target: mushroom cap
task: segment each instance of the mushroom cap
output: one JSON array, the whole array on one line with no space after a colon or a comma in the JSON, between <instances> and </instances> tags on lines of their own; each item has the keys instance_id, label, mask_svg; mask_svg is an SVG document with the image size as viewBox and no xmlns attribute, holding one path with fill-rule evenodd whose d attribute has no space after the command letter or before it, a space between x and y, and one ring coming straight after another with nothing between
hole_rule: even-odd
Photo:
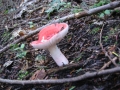
<instances>
[{"instance_id":1,"label":"mushroom cap","mask_svg":"<svg viewBox=\"0 0 120 90\"><path fill-rule=\"evenodd\" d=\"M30 43L34 48L39 49L47 49L52 46L61 41L62 37L63 39L67 33L69 28L68 25L69 24L63 23L55 23L57 24L52 24L48 26L47 26L40 31L38 35L39 36L37 41L34 41Z\"/></svg>"}]
</instances>

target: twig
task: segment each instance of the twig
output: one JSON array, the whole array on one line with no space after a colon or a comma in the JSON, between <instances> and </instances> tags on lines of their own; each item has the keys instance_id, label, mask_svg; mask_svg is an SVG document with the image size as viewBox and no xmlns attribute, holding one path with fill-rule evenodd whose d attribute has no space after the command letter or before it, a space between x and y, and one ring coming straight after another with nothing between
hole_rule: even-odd
<instances>
[{"instance_id":1,"label":"twig","mask_svg":"<svg viewBox=\"0 0 120 90\"><path fill-rule=\"evenodd\" d=\"M16 26L8 27L8 31L10 29L15 29L13 28L20 26L18 25L22 25L29 22L30 21L35 22L40 20L42 18L40 17L36 17L38 18L28 19L30 20L25 20L20 23L15 25ZM0 30L6 29L7 28L3 28L1 29Z\"/></svg>"},{"instance_id":2,"label":"twig","mask_svg":"<svg viewBox=\"0 0 120 90\"><path fill-rule=\"evenodd\" d=\"M99 72L95 72L89 73L91 72L87 72L84 74L76 77L70 78L59 79L55 79L41 80L16 80L4 79L0 78L0 82L10 84L19 84L23 85L30 84L56 84L61 83L74 82L84 80L90 78L92 78L98 76L109 74L120 72L120 67L116 67L114 68L105 70L97 71Z\"/></svg>"},{"instance_id":3,"label":"twig","mask_svg":"<svg viewBox=\"0 0 120 90\"><path fill-rule=\"evenodd\" d=\"M63 67L61 67L49 69L46 71L48 75L49 74L53 72L56 72L68 69L76 68L84 66L83 65L83 63L77 62L79 63L75 63L67 65Z\"/></svg>"},{"instance_id":4,"label":"twig","mask_svg":"<svg viewBox=\"0 0 120 90\"><path fill-rule=\"evenodd\" d=\"M32 10L28 10L29 13L32 13L37 10L43 8L43 6L40 6Z\"/></svg>"},{"instance_id":5,"label":"twig","mask_svg":"<svg viewBox=\"0 0 120 90\"><path fill-rule=\"evenodd\" d=\"M101 69L99 70L103 70L109 66L112 62L110 61L106 63L105 63ZM113 57L115 58L111 59L115 62L117 59L117 57Z\"/></svg>"},{"instance_id":6,"label":"twig","mask_svg":"<svg viewBox=\"0 0 120 90\"><path fill-rule=\"evenodd\" d=\"M37 2L37 0L33 0L28 2L28 0L26 0L22 3L21 4L19 8L18 7L19 13L18 14L13 16L14 19L21 18L22 14L26 11L28 11L28 6L30 6Z\"/></svg>"},{"instance_id":7,"label":"twig","mask_svg":"<svg viewBox=\"0 0 120 90\"><path fill-rule=\"evenodd\" d=\"M100 44L100 48L101 46L102 50L104 53L109 59L116 67L118 66L108 54L108 53L103 47L101 37L102 39L102 31L104 27L104 23L100 32L100 43L99 41Z\"/></svg>"},{"instance_id":8,"label":"twig","mask_svg":"<svg viewBox=\"0 0 120 90\"><path fill-rule=\"evenodd\" d=\"M66 21L74 18L78 18L90 15L100 12L107 9L112 9L117 7L120 6L120 1L117 1L113 2L109 4L104 5L96 8L90 9L90 10L77 13L69 15L66 16L55 20L50 22L50 23L47 24L33 31L32 31L28 34L18 39L12 43L7 45L2 49L0 49L0 54L8 49L14 44L18 43L27 38L37 33L43 28L48 25L52 24L53 23L57 23L62 21Z\"/></svg>"}]
</instances>

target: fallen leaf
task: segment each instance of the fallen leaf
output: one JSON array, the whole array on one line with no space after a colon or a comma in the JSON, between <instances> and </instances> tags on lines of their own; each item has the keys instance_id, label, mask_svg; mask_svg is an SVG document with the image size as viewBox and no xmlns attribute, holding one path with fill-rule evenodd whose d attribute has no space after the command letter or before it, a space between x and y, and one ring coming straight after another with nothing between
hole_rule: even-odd
<instances>
[{"instance_id":1,"label":"fallen leaf","mask_svg":"<svg viewBox=\"0 0 120 90\"><path fill-rule=\"evenodd\" d=\"M14 61L8 61L4 63L3 67L7 67L11 65L13 62Z\"/></svg>"},{"instance_id":2,"label":"fallen leaf","mask_svg":"<svg viewBox=\"0 0 120 90\"><path fill-rule=\"evenodd\" d=\"M37 70L32 76L30 79L30 80L43 79L46 75L46 73L44 69L40 69L42 70Z\"/></svg>"},{"instance_id":3,"label":"fallen leaf","mask_svg":"<svg viewBox=\"0 0 120 90\"><path fill-rule=\"evenodd\" d=\"M24 36L25 34L25 32L24 31L20 31L19 34L20 36Z\"/></svg>"},{"instance_id":4,"label":"fallen leaf","mask_svg":"<svg viewBox=\"0 0 120 90\"><path fill-rule=\"evenodd\" d=\"M115 52L116 46L114 45L112 45L108 47L108 51L109 55L113 55L112 51L113 52Z\"/></svg>"},{"instance_id":5,"label":"fallen leaf","mask_svg":"<svg viewBox=\"0 0 120 90\"><path fill-rule=\"evenodd\" d=\"M23 29L19 28L19 29L12 32L12 34L13 38L18 36L22 36L26 34L26 31Z\"/></svg>"}]
</instances>

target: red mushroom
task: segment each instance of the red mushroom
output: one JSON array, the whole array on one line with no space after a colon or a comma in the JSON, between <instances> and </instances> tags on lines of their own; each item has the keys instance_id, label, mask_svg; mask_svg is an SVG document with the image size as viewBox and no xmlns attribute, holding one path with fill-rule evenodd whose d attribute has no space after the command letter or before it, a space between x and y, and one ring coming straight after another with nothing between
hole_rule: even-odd
<instances>
[{"instance_id":1,"label":"red mushroom","mask_svg":"<svg viewBox=\"0 0 120 90\"><path fill-rule=\"evenodd\" d=\"M62 66L67 64L69 63L67 59L62 53L57 46L56 43L60 42L63 37L65 37L66 33L67 35L68 29L69 29L68 24L64 23L55 23L57 24L52 24L48 26L47 26L40 31L39 34L39 39L36 41L34 41L30 43L34 48L41 49L49 49L47 50L51 53L50 54L54 60L57 64L58 66Z\"/></svg>"}]
</instances>

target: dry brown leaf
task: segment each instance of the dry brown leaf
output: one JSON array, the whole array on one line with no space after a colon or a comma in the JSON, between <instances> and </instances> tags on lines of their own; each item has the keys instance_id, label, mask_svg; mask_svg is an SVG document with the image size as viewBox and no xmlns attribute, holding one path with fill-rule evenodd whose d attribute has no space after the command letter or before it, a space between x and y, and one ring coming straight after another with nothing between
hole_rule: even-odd
<instances>
[{"instance_id":1,"label":"dry brown leaf","mask_svg":"<svg viewBox=\"0 0 120 90\"><path fill-rule=\"evenodd\" d=\"M19 29L12 32L12 35L13 37L22 36L26 34L26 31L23 29L19 28Z\"/></svg>"},{"instance_id":2,"label":"dry brown leaf","mask_svg":"<svg viewBox=\"0 0 120 90\"><path fill-rule=\"evenodd\" d=\"M12 86L8 86L5 90L12 90Z\"/></svg>"},{"instance_id":3,"label":"dry brown leaf","mask_svg":"<svg viewBox=\"0 0 120 90\"><path fill-rule=\"evenodd\" d=\"M43 79L44 79L44 78L46 75L46 73L44 69L40 69L42 70L37 70L30 79L30 80Z\"/></svg>"},{"instance_id":4,"label":"dry brown leaf","mask_svg":"<svg viewBox=\"0 0 120 90\"><path fill-rule=\"evenodd\" d=\"M24 36L25 34L25 32L24 31L20 31L19 34L20 36Z\"/></svg>"},{"instance_id":5,"label":"dry brown leaf","mask_svg":"<svg viewBox=\"0 0 120 90\"><path fill-rule=\"evenodd\" d=\"M115 52L116 46L114 45L112 45L108 47L108 51L111 52Z\"/></svg>"},{"instance_id":6,"label":"dry brown leaf","mask_svg":"<svg viewBox=\"0 0 120 90\"><path fill-rule=\"evenodd\" d=\"M108 52L110 56L113 56L113 54L111 53L115 52L116 46L114 45L112 45L108 47Z\"/></svg>"}]
</instances>

